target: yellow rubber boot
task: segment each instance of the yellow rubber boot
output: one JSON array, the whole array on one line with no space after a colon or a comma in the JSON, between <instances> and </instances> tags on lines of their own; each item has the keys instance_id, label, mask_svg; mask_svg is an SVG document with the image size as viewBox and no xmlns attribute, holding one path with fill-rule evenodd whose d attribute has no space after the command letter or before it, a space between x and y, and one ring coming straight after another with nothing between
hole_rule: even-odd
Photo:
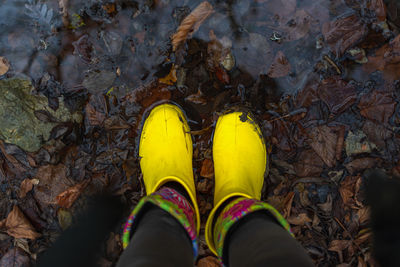
<instances>
[{"instance_id":1,"label":"yellow rubber boot","mask_svg":"<svg viewBox=\"0 0 400 267\"><path fill-rule=\"evenodd\" d=\"M139 149L140 165L142 172L147 195L149 195L156 191L164 184L168 182L177 182L185 188L189 196L196 214L196 223L197 233L199 233L200 225L200 217L196 197L196 192L194 182L192 164L192 157L193 151L191 133L186 119L180 108L175 105L169 104L164 104L154 107L145 121L141 135Z\"/></svg>"},{"instance_id":2,"label":"yellow rubber boot","mask_svg":"<svg viewBox=\"0 0 400 267\"><path fill-rule=\"evenodd\" d=\"M219 207L228 199L234 197L245 197L251 199L260 200L267 163L267 155L265 143L260 128L252 118L245 112L234 112L223 115L218 119L215 130L213 140L213 156L215 175L214 207L210 214L206 224L205 234L207 243L210 249L217 255L213 239L213 220Z\"/></svg>"}]
</instances>

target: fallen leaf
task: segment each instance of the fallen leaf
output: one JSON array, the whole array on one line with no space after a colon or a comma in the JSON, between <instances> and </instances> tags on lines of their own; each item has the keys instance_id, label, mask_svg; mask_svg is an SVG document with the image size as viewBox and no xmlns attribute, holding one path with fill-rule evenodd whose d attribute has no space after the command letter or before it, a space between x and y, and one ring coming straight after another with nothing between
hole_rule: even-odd
<instances>
[{"instance_id":1,"label":"fallen leaf","mask_svg":"<svg viewBox=\"0 0 400 267\"><path fill-rule=\"evenodd\" d=\"M40 234L36 232L34 228L22 212L18 207L19 206L14 205L13 210L10 212L5 220L3 220L3 224L2 224L6 229L7 234L14 237L15 238L25 238L33 240L41 236Z\"/></svg>"},{"instance_id":2,"label":"fallen leaf","mask_svg":"<svg viewBox=\"0 0 400 267\"><path fill-rule=\"evenodd\" d=\"M362 226L364 225L369 221L370 217L370 208L368 207L364 207L356 211L358 212L356 213L359 220L358 224Z\"/></svg>"},{"instance_id":3,"label":"fallen leaf","mask_svg":"<svg viewBox=\"0 0 400 267\"><path fill-rule=\"evenodd\" d=\"M287 221L291 224L295 225L299 225L301 226L305 224L306 223L312 222L312 220L308 217L306 213L301 213L296 216L293 215L288 218Z\"/></svg>"},{"instance_id":4,"label":"fallen leaf","mask_svg":"<svg viewBox=\"0 0 400 267\"><path fill-rule=\"evenodd\" d=\"M19 196L20 198L24 198L28 192L30 192L32 190L33 186L39 184L39 180L37 179L25 179L21 182Z\"/></svg>"},{"instance_id":5,"label":"fallen leaf","mask_svg":"<svg viewBox=\"0 0 400 267\"><path fill-rule=\"evenodd\" d=\"M385 21L386 19L386 6L384 2L384 0L372 0L368 2L367 7L370 10L375 13L376 16L379 21Z\"/></svg>"},{"instance_id":6,"label":"fallen leaf","mask_svg":"<svg viewBox=\"0 0 400 267\"><path fill-rule=\"evenodd\" d=\"M328 167L333 167L336 163L336 151L337 135L332 129L325 125L324 125L313 128L310 133L311 139L310 145L314 150L318 154Z\"/></svg>"},{"instance_id":7,"label":"fallen leaf","mask_svg":"<svg viewBox=\"0 0 400 267\"><path fill-rule=\"evenodd\" d=\"M201 193L207 194L211 192L213 185L213 183L208 179L203 179L197 183L197 185L196 189Z\"/></svg>"},{"instance_id":8,"label":"fallen leaf","mask_svg":"<svg viewBox=\"0 0 400 267\"><path fill-rule=\"evenodd\" d=\"M191 102L195 104L205 105L207 102L207 101L204 97L201 91L199 89L198 92L195 94L190 95L184 99L187 101Z\"/></svg>"},{"instance_id":9,"label":"fallen leaf","mask_svg":"<svg viewBox=\"0 0 400 267\"><path fill-rule=\"evenodd\" d=\"M140 104L143 108L146 108L155 103L162 100L169 100L171 97L171 91L165 86L167 85L160 84L157 82L152 82L148 84L147 84L136 89L125 97L130 103Z\"/></svg>"},{"instance_id":10,"label":"fallen leaf","mask_svg":"<svg viewBox=\"0 0 400 267\"><path fill-rule=\"evenodd\" d=\"M69 188L55 197L59 206L65 208L69 209L89 183L91 181L89 180L85 180Z\"/></svg>"},{"instance_id":11,"label":"fallen leaf","mask_svg":"<svg viewBox=\"0 0 400 267\"><path fill-rule=\"evenodd\" d=\"M39 184L35 187L34 194L35 198L38 202L43 208L51 204L56 204L56 197L70 187L70 182L67 178L67 170L66 166L62 164L56 165L45 165L40 167L37 172L35 178L39 180Z\"/></svg>"},{"instance_id":12,"label":"fallen leaf","mask_svg":"<svg viewBox=\"0 0 400 267\"><path fill-rule=\"evenodd\" d=\"M399 68L400 60L400 34L390 42L391 43L386 44L379 49L375 52L375 56L368 56L368 63L363 66L365 71L369 74L378 70L382 71L384 78L390 81L394 81L400 77L400 66Z\"/></svg>"},{"instance_id":13,"label":"fallen leaf","mask_svg":"<svg viewBox=\"0 0 400 267\"><path fill-rule=\"evenodd\" d=\"M212 256L208 256L208 257L203 258L198 261L197 266L198 267L219 267L221 266L217 258L216 258Z\"/></svg>"},{"instance_id":14,"label":"fallen leaf","mask_svg":"<svg viewBox=\"0 0 400 267\"><path fill-rule=\"evenodd\" d=\"M122 251L121 240L120 235L115 233L111 232L108 239L106 243L106 252L107 258L115 260L117 260Z\"/></svg>"},{"instance_id":15,"label":"fallen leaf","mask_svg":"<svg viewBox=\"0 0 400 267\"><path fill-rule=\"evenodd\" d=\"M174 65L172 65L171 69L167 76L160 78L159 77L159 82L163 84L170 85L172 85L176 83L177 79L176 69Z\"/></svg>"},{"instance_id":16,"label":"fallen leaf","mask_svg":"<svg viewBox=\"0 0 400 267\"><path fill-rule=\"evenodd\" d=\"M282 214L284 218L288 218L290 215L291 210L293 201L295 194L294 192L289 192L284 199L282 205Z\"/></svg>"},{"instance_id":17,"label":"fallen leaf","mask_svg":"<svg viewBox=\"0 0 400 267\"><path fill-rule=\"evenodd\" d=\"M61 208L57 211L57 216L60 227L64 230L71 226L72 222L72 214L68 211Z\"/></svg>"},{"instance_id":18,"label":"fallen leaf","mask_svg":"<svg viewBox=\"0 0 400 267\"><path fill-rule=\"evenodd\" d=\"M228 84L230 80L230 78L228 74L223 68L219 67L217 67L215 73L218 80L225 84Z\"/></svg>"},{"instance_id":19,"label":"fallen leaf","mask_svg":"<svg viewBox=\"0 0 400 267\"><path fill-rule=\"evenodd\" d=\"M280 30L284 32L284 36L286 41L295 41L300 39L304 37L309 33L312 21L312 17L303 9L298 9L293 16L283 17L281 24Z\"/></svg>"},{"instance_id":20,"label":"fallen leaf","mask_svg":"<svg viewBox=\"0 0 400 267\"><path fill-rule=\"evenodd\" d=\"M362 179L361 176L348 176L340 183L339 192L344 204L345 205L353 209L358 209L363 205L358 200L357 198L359 191Z\"/></svg>"},{"instance_id":21,"label":"fallen leaf","mask_svg":"<svg viewBox=\"0 0 400 267\"><path fill-rule=\"evenodd\" d=\"M322 28L322 32L324 36L326 43L330 46L332 51L338 56L342 56L348 48L350 48L355 45L366 35L368 30L366 26L360 19L357 15L351 15L346 17L337 19L333 21L325 23Z\"/></svg>"},{"instance_id":22,"label":"fallen leaf","mask_svg":"<svg viewBox=\"0 0 400 267\"><path fill-rule=\"evenodd\" d=\"M1 57L0 55L0 76L6 74L8 72L10 65L8 61L5 57Z\"/></svg>"},{"instance_id":23,"label":"fallen leaf","mask_svg":"<svg viewBox=\"0 0 400 267\"><path fill-rule=\"evenodd\" d=\"M7 253L1 258L0 263L0 267L29 267L30 265L30 260L28 255L21 249L19 248L16 247L9 249Z\"/></svg>"},{"instance_id":24,"label":"fallen leaf","mask_svg":"<svg viewBox=\"0 0 400 267\"><path fill-rule=\"evenodd\" d=\"M351 156L360 154L365 153L371 153L373 149L375 149L376 146L374 144L370 143L366 140L366 136L362 131L358 130L359 131L354 131L354 133L350 130L348 134L345 141L346 151L347 156Z\"/></svg>"},{"instance_id":25,"label":"fallen leaf","mask_svg":"<svg viewBox=\"0 0 400 267\"><path fill-rule=\"evenodd\" d=\"M362 130L366 135L368 138L368 140L375 144L378 148L384 149L386 148L386 144L385 140L389 139L393 136L393 132L392 132L382 125L369 120L366 120L362 128Z\"/></svg>"},{"instance_id":26,"label":"fallen leaf","mask_svg":"<svg viewBox=\"0 0 400 267\"><path fill-rule=\"evenodd\" d=\"M393 115L396 103L390 93L382 92L374 90L367 94L362 96L358 105L361 115L373 121L378 122L388 123L389 118Z\"/></svg>"},{"instance_id":27,"label":"fallen leaf","mask_svg":"<svg viewBox=\"0 0 400 267\"><path fill-rule=\"evenodd\" d=\"M375 158L371 158L367 157L368 158L362 158L356 159L346 164L345 165L346 169L350 172L349 173L353 175L353 174L364 171L364 170L369 169L373 167L379 163L379 159Z\"/></svg>"},{"instance_id":28,"label":"fallen leaf","mask_svg":"<svg viewBox=\"0 0 400 267\"><path fill-rule=\"evenodd\" d=\"M321 100L325 102L329 108L330 112L334 114L337 114L342 112L352 105L357 100L357 94L356 90L354 86L346 82L338 77L331 77L323 80L318 86L317 93Z\"/></svg>"},{"instance_id":29,"label":"fallen leaf","mask_svg":"<svg viewBox=\"0 0 400 267\"><path fill-rule=\"evenodd\" d=\"M278 51L273 62L268 71L267 75L272 78L276 78L283 77L288 75L291 69L291 66L288 60L282 51Z\"/></svg>"},{"instance_id":30,"label":"fallen leaf","mask_svg":"<svg viewBox=\"0 0 400 267\"><path fill-rule=\"evenodd\" d=\"M213 161L209 159L204 159L202 163L202 166L200 171L200 175L203 177L208 178L212 178L214 175L214 170Z\"/></svg>"},{"instance_id":31,"label":"fallen leaf","mask_svg":"<svg viewBox=\"0 0 400 267\"><path fill-rule=\"evenodd\" d=\"M314 150L310 149L309 150L305 150L300 153L298 157L298 161L294 164L295 172L299 177L315 176L319 176L322 172L324 163L320 157L316 154Z\"/></svg>"},{"instance_id":32,"label":"fallen leaf","mask_svg":"<svg viewBox=\"0 0 400 267\"><path fill-rule=\"evenodd\" d=\"M90 125L95 126L97 126L102 125L102 124L105 119L105 115L102 113L98 111L88 102L85 108L86 117L88 118Z\"/></svg>"},{"instance_id":33,"label":"fallen leaf","mask_svg":"<svg viewBox=\"0 0 400 267\"><path fill-rule=\"evenodd\" d=\"M200 4L183 20L178 28L176 33L172 37L172 41L173 51L175 51L179 45L185 42L187 38L189 38L198 30L201 25L214 11L212 6L209 2L205 1Z\"/></svg>"}]
</instances>

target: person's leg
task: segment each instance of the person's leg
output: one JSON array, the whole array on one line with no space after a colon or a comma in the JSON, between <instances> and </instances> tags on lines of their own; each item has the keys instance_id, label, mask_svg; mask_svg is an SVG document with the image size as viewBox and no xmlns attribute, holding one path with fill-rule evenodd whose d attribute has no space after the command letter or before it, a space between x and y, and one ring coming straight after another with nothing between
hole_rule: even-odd
<instances>
[{"instance_id":1,"label":"person's leg","mask_svg":"<svg viewBox=\"0 0 400 267\"><path fill-rule=\"evenodd\" d=\"M147 209L138 223L136 231L132 238L130 243L121 256L119 261L116 267L131 267L144 266L148 267L157 266L193 266L194 262L192 243L187 233L180 223L175 218L165 211L160 208L154 206Z\"/></svg>"},{"instance_id":2,"label":"person's leg","mask_svg":"<svg viewBox=\"0 0 400 267\"><path fill-rule=\"evenodd\" d=\"M276 222L274 218L262 212L256 212L245 217L234 226L228 233L224 247L223 260L226 265L231 267L246 266L273 266L277 267L292 266L296 266L300 267L307 266L314 266L303 247L280 225Z\"/></svg>"}]
</instances>

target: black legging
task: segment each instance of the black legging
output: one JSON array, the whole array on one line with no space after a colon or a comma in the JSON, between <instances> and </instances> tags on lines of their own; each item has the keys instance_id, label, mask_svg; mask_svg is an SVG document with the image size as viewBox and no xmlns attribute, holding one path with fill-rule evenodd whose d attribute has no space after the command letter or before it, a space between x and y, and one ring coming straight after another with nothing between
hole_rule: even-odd
<instances>
[{"instance_id":1,"label":"black legging","mask_svg":"<svg viewBox=\"0 0 400 267\"><path fill-rule=\"evenodd\" d=\"M245 217L235 226L229 232L225 244L223 261L225 265L234 267L239 266L313 266L312 262L300 244L282 227L271 217L266 213L255 212ZM194 266L193 254L191 242L187 234L184 229L175 218L160 208L154 206L147 210L142 216L133 235L129 245L120 257L117 267L158 266Z\"/></svg>"}]
</instances>

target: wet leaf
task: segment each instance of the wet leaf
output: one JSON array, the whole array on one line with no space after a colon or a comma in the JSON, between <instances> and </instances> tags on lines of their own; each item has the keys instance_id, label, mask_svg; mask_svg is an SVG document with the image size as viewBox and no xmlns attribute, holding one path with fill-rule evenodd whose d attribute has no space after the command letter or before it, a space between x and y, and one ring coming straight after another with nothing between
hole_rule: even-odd
<instances>
[{"instance_id":1,"label":"wet leaf","mask_svg":"<svg viewBox=\"0 0 400 267\"><path fill-rule=\"evenodd\" d=\"M342 112L355 103L357 97L357 93L355 87L337 77L332 77L323 80L319 85L317 91L318 95L322 101L326 103L332 113L337 114Z\"/></svg>"},{"instance_id":2,"label":"wet leaf","mask_svg":"<svg viewBox=\"0 0 400 267\"><path fill-rule=\"evenodd\" d=\"M204 159L202 163L201 169L200 171L200 175L203 177L208 178L212 178L214 175L214 168L212 160L208 159Z\"/></svg>"},{"instance_id":3,"label":"wet leaf","mask_svg":"<svg viewBox=\"0 0 400 267\"><path fill-rule=\"evenodd\" d=\"M367 28L357 15L351 15L346 17L337 19L333 21L324 24L322 30L326 43L330 46L332 51L338 56L342 56L348 48L350 48L355 45L365 36L367 32Z\"/></svg>"},{"instance_id":4,"label":"wet leaf","mask_svg":"<svg viewBox=\"0 0 400 267\"><path fill-rule=\"evenodd\" d=\"M355 209L359 209L362 205L358 200L357 198L362 180L361 176L347 176L340 184L339 192L344 204L345 205L351 208Z\"/></svg>"},{"instance_id":5,"label":"wet leaf","mask_svg":"<svg viewBox=\"0 0 400 267\"><path fill-rule=\"evenodd\" d=\"M339 253L348 248L352 243L352 241L350 240L334 240L330 242L328 250L337 252Z\"/></svg>"},{"instance_id":6,"label":"wet leaf","mask_svg":"<svg viewBox=\"0 0 400 267\"><path fill-rule=\"evenodd\" d=\"M42 235L38 234L35 229L22 212L18 207L19 206L14 205L13 210L8 214L7 218L2 221L6 230L7 234L16 238L25 238L33 240L34 240Z\"/></svg>"},{"instance_id":7,"label":"wet leaf","mask_svg":"<svg viewBox=\"0 0 400 267\"><path fill-rule=\"evenodd\" d=\"M370 0L367 5L368 9L374 12L376 16L379 21L385 21L386 19L386 6L384 2L384 0Z\"/></svg>"},{"instance_id":8,"label":"wet leaf","mask_svg":"<svg viewBox=\"0 0 400 267\"><path fill-rule=\"evenodd\" d=\"M15 247L10 249L9 249L7 253L1 258L0 263L0 267L27 267L31 266L30 264L30 260L28 256L22 249Z\"/></svg>"},{"instance_id":9,"label":"wet leaf","mask_svg":"<svg viewBox=\"0 0 400 267\"><path fill-rule=\"evenodd\" d=\"M89 181L90 180L86 180L73 186L69 188L65 191L56 196L56 198L58 205L64 208L70 208L86 187L88 185Z\"/></svg>"},{"instance_id":10,"label":"wet leaf","mask_svg":"<svg viewBox=\"0 0 400 267\"><path fill-rule=\"evenodd\" d=\"M163 84L170 85L172 85L176 83L177 82L177 78L176 69L173 64L173 67L172 65L171 69L167 76L160 78L159 77L159 82Z\"/></svg>"},{"instance_id":11,"label":"wet leaf","mask_svg":"<svg viewBox=\"0 0 400 267\"><path fill-rule=\"evenodd\" d=\"M393 135L393 133L381 124L375 123L367 119L363 126L362 130L366 135L367 136L369 141L373 143L381 149L385 149L385 140L390 139Z\"/></svg>"},{"instance_id":12,"label":"wet leaf","mask_svg":"<svg viewBox=\"0 0 400 267\"><path fill-rule=\"evenodd\" d=\"M105 119L105 115L102 113L98 111L88 102L85 108L86 116L88 118L90 125L95 126L97 126L102 125L102 124Z\"/></svg>"},{"instance_id":13,"label":"wet leaf","mask_svg":"<svg viewBox=\"0 0 400 267\"><path fill-rule=\"evenodd\" d=\"M375 158L359 158L361 159L356 159L345 165L346 169L348 170L350 174L354 174L358 172L361 172L367 169L369 169L373 167L378 164L380 160Z\"/></svg>"},{"instance_id":14,"label":"wet leaf","mask_svg":"<svg viewBox=\"0 0 400 267\"><path fill-rule=\"evenodd\" d=\"M70 186L70 182L67 178L67 170L66 166L62 164L56 165L45 165L40 167L37 172L35 178L39 180L39 184L35 187L34 194L35 198L41 205L45 207L51 204L56 204L56 196L67 190Z\"/></svg>"},{"instance_id":15,"label":"wet leaf","mask_svg":"<svg viewBox=\"0 0 400 267\"><path fill-rule=\"evenodd\" d=\"M28 192L30 192L32 190L33 186L38 184L39 182L39 180L37 179L25 179L21 182L19 196L20 198L24 198Z\"/></svg>"},{"instance_id":16,"label":"wet leaf","mask_svg":"<svg viewBox=\"0 0 400 267\"><path fill-rule=\"evenodd\" d=\"M394 81L400 77L400 66L399 68L400 60L400 34L390 42L391 43L386 44L379 49L375 52L375 56L368 56L368 63L364 65L364 70L369 73L375 72L376 70L382 71L384 78L390 81Z\"/></svg>"},{"instance_id":17,"label":"wet leaf","mask_svg":"<svg viewBox=\"0 0 400 267\"><path fill-rule=\"evenodd\" d=\"M299 225L301 226L311 222L313 221L308 217L306 213L301 213L297 215L294 215L290 216L287 220L290 224L295 225Z\"/></svg>"},{"instance_id":18,"label":"wet leaf","mask_svg":"<svg viewBox=\"0 0 400 267\"><path fill-rule=\"evenodd\" d=\"M361 115L373 121L387 123L389 119L393 114L396 103L390 93L381 92L376 90L372 90L369 94L362 96L358 105Z\"/></svg>"},{"instance_id":19,"label":"wet leaf","mask_svg":"<svg viewBox=\"0 0 400 267\"><path fill-rule=\"evenodd\" d=\"M305 150L300 153L298 157L298 160L294 165L296 175L300 176L301 177L314 176L318 176L321 174L323 167L324 163L320 157L316 154L314 150L310 149L309 150Z\"/></svg>"},{"instance_id":20,"label":"wet leaf","mask_svg":"<svg viewBox=\"0 0 400 267\"><path fill-rule=\"evenodd\" d=\"M300 39L304 37L309 33L312 21L312 17L303 9L298 9L295 14L288 19L284 20L281 28L285 33L284 38L285 36L285 40L290 41L295 41Z\"/></svg>"},{"instance_id":21,"label":"wet leaf","mask_svg":"<svg viewBox=\"0 0 400 267\"><path fill-rule=\"evenodd\" d=\"M68 211L64 209L60 208L57 212L57 216L60 227L64 230L71 226L72 222L72 214Z\"/></svg>"},{"instance_id":22,"label":"wet leaf","mask_svg":"<svg viewBox=\"0 0 400 267\"><path fill-rule=\"evenodd\" d=\"M228 84L230 80L230 78L228 74L223 68L219 67L216 70L215 74L216 74L217 79L223 83Z\"/></svg>"},{"instance_id":23,"label":"wet leaf","mask_svg":"<svg viewBox=\"0 0 400 267\"><path fill-rule=\"evenodd\" d=\"M267 74L268 76L272 78L276 78L283 77L288 75L291 69L291 66L288 60L282 51L278 51L272 64Z\"/></svg>"},{"instance_id":24,"label":"wet leaf","mask_svg":"<svg viewBox=\"0 0 400 267\"><path fill-rule=\"evenodd\" d=\"M86 74L82 84L88 91L94 94L98 93L102 93L112 86L116 77L116 73L113 71L101 70L97 70L99 71L90 71Z\"/></svg>"},{"instance_id":25,"label":"wet leaf","mask_svg":"<svg viewBox=\"0 0 400 267\"><path fill-rule=\"evenodd\" d=\"M74 46L74 53L78 55L84 62L89 63L91 62L92 58L93 48L93 44L90 42L89 37L88 35L83 35L76 41L71 44Z\"/></svg>"},{"instance_id":26,"label":"wet leaf","mask_svg":"<svg viewBox=\"0 0 400 267\"><path fill-rule=\"evenodd\" d=\"M366 140L366 135L361 131L355 131L354 133L350 131L347 136L345 142L346 148L346 152L347 156L351 156L360 154L365 153L371 153L374 148L376 147L374 144L370 143Z\"/></svg>"},{"instance_id":27,"label":"wet leaf","mask_svg":"<svg viewBox=\"0 0 400 267\"><path fill-rule=\"evenodd\" d=\"M8 61L5 57L1 57L0 55L0 76L6 74L8 71L10 67L10 65Z\"/></svg>"},{"instance_id":28,"label":"wet leaf","mask_svg":"<svg viewBox=\"0 0 400 267\"><path fill-rule=\"evenodd\" d=\"M185 98L185 100L191 102L195 104L205 105L207 102L207 101L204 97L201 91L199 89L198 92L195 94L189 95L189 96Z\"/></svg>"},{"instance_id":29,"label":"wet leaf","mask_svg":"<svg viewBox=\"0 0 400 267\"><path fill-rule=\"evenodd\" d=\"M197 266L198 267L220 267L221 265L219 263L218 259L212 256L208 256L208 257L203 258L198 261Z\"/></svg>"},{"instance_id":30,"label":"wet leaf","mask_svg":"<svg viewBox=\"0 0 400 267\"><path fill-rule=\"evenodd\" d=\"M325 125L324 125L313 128L310 132L311 140L310 145L314 150L318 154L328 167L333 167L336 163L336 146L338 137L336 133L332 129Z\"/></svg>"}]
</instances>

